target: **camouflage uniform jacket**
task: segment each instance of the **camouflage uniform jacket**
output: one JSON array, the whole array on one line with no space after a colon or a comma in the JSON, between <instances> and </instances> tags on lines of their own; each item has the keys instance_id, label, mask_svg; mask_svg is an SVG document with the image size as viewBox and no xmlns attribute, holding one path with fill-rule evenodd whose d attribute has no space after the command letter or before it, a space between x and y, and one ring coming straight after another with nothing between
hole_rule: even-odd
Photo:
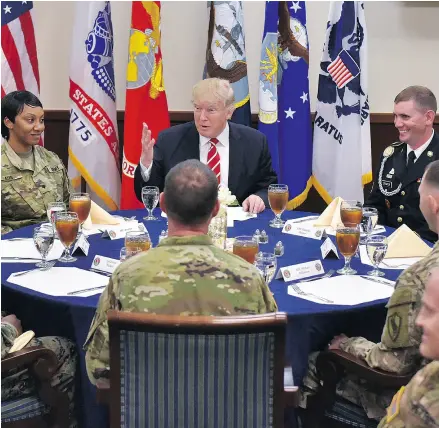
<instances>
[{"instance_id":1,"label":"camouflage uniform jacket","mask_svg":"<svg viewBox=\"0 0 439 428\"><path fill-rule=\"evenodd\" d=\"M429 271L435 266L439 266L439 241L433 248L430 254L404 271L399 277L395 286L395 290L387 304L387 316L380 343L376 344L361 337L356 337L347 339L341 343L340 348L366 361L370 367L377 368L394 373L403 374L418 370L422 362L419 352L419 347L421 340L422 332L420 328L416 326L415 321L421 307L421 300L425 289L425 285Z\"/></svg>"},{"instance_id":2,"label":"camouflage uniform jacket","mask_svg":"<svg viewBox=\"0 0 439 428\"><path fill-rule=\"evenodd\" d=\"M2 185L1 194L2 234L21 227L47 220L46 210L49 202L62 201L68 204L69 200L69 183L66 170L59 157L54 153L39 146L33 146L34 162L34 171L30 170L25 163L15 152L8 143L4 142L1 148L1 175Z\"/></svg>"},{"instance_id":3,"label":"camouflage uniform jacket","mask_svg":"<svg viewBox=\"0 0 439 428\"><path fill-rule=\"evenodd\" d=\"M439 361L433 361L417 373L412 379L406 387L401 389L394 397L391 405L387 410L387 415L381 421L378 428L403 428L407 427L426 428L435 428L439 427Z\"/></svg>"},{"instance_id":4,"label":"camouflage uniform jacket","mask_svg":"<svg viewBox=\"0 0 439 428\"><path fill-rule=\"evenodd\" d=\"M122 263L113 274L107 287L102 294L85 343L87 372L91 382L96 384L96 379L109 368L109 335L106 314L109 309L114 309L132 312L144 312L152 314L185 315L205 315L220 316L269 313L277 311L277 306L267 286L256 268L239 257L215 247L207 235L201 236L172 237L162 240L156 248L135 256Z\"/></svg>"},{"instance_id":5,"label":"camouflage uniform jacket","mask_svg":"<svg viewBox=\"0 0 439 428\"><path fill-rule=\"evenodd\" d=\"M12 346L14 341L18 336L18 332L15 327L11 324L5 322L1 322L1 358L3 359L7 354L9 350Z\"/></svg>"}]
</instances>

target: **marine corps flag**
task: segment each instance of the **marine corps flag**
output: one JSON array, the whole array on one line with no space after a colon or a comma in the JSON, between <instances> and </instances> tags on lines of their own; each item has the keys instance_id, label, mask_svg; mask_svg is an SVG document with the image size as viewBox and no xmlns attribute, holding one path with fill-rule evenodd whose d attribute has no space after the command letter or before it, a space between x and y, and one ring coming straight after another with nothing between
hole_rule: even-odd
<instances>
[{"instance_id":1,"label":"marine corps flag","mask_svg":"<svg viewBox=\"0 0 439 428\"><path fill-rule=\"evenodd\" d=\"M110 1L89 1L87 2L76 2L76 12L74 25L70 72L70 105L69 158L68 173L74 187L79 187L81 175L85 180L92 197L95 201L111 210L118 209L120 197L120 171L119 146L116 117L116 98L113 59L113 34Z\"/></svg>"},{"instance_id":2,"label":"marine corps flag","mask_svg":"<svg viewBox=\"0 0 439 428\"><path fill-rule=\"evenodd\" d=\"M370 122L367 77L367 37L363 2L344 1L346 2L331 2L325 42L320 69L317 104L314 131L313 184L324 200L329 203L337 196L347 199L363 201L363 186L372 180L371 162Z\"/></svg>"},{"instance_id":3,"label":"marine corps flag","mask_svg":"<svg viewBox=\"0 0 439 428\"><path fill-rule=\"evenodd\" d=\"M277 173L279 183L288 184L290 199L288 209L296 208L306 200L311 184L312 153L310 105L309 98L308 68L309 58L305 2L301 1L289 2L267 2L265 10L265 21L261 53L259 87L259 130L266 135L272 158L273 166Z\"/></svg>"},{"instance_id":4,"label":"marine corps flag","mask_svg":"<svg viewBox=\"0 0 439 428\"><path fill-rule=\"evenodd\" d=\"M241 1L209 1L209 19L208 40L206 52L206 65L204 77L214 77L224 79L230 82L234 92L235 100L235 110L231 119L234 122L249 126L251 125L251 114L247 70L245 47L244 26L244 19Z\"/></svg>"},{"instance_id":5,"label":"marine corps flag","mask_svg":"<svg viewBox=\"0 0 439 428\"><path fill-rule=\"evenodd\" d=\"M143 121L152 132L152 137L156 139L160 131L170 126L167 102L163 80L163 70L161 50L160 17L160 2L144 1L132 1L132 15L129 44L129 52L127 69L125 118L124 129L124 148L122 170L122 186L121 209L127 209L140 208L144 205L137 200L134 190L134 173L141 156L141 140Z\"/></svg>"}]
</instances>

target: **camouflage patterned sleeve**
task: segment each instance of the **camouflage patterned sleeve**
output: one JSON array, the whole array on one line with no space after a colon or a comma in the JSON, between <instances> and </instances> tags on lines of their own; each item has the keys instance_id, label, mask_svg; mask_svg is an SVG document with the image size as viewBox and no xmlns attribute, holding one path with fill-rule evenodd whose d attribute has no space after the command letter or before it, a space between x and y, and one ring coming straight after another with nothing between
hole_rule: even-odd
<instances>
[{"instance_id":1,"label":"camouflage patterned sleeve","mask_svg":"<svg viewBox=\"0 0 439 428\"><path fill-rule=\"evenodd\" d=\"M5 225L1 225L1 235L11 232L13 229L9 226Z\"/></svg>"},{"instance_id":2,"label":"camouflage patterned sleeve","mask_svg":"<svg viewBox=\"0 0 439 428\"><path fill-rule=\"evenodd\" d=\"M370 367L377 368L387 371L401 374L409 372L419 363L417 356L421 335L420 329L414 323L421 304L423 285L418 275L412 275L408 274L401 277L396 288L387 305L387 316L380 343L376 344L361 337L349 338L341 344L340 348L366 361ZM411 280L410 287L406 281Z\"/></svg>"},{"instance_id":3,"label":"camouflage patterned sleeve","mask_svg":"<svg viewBox=\"0 0 439 428\"><path fill-rule=\"evenodd\" d=\"M95 315L92 321L86 341L84 345L87 373L91 383L96 384L97 379L102 376L104 372L108 373L109 367L109 335L107 319L107 313L109 309L120 309L118 305L114 290L116 290L112 278L109 283L99 300Z\"/></svg>"},{"instance_id":4,"label":"camouflage patterned sleeve","mask_svg":"<svg viewBox=\"0 0 439 428\"><path fill-rule=\"evenodd\" d=\"M60 165L62 166L63 170L63 202L65 203L68 208L69 205L69 200L71 191L72 191L70 182L67 171L63 164L61 160L59 158Z\"/></svg>"},{"instance_id":5,"label":"camouflage patterned sleeve","mask_svg":"<svg viewBox=\"0 0 439 428\"><path fill-rule=\"evenodd\" d=\"M262 277L260 277L262 299L260 307L260 312L258 313L267 313L276 312L278 309L277 305L275 301L272 293Z\"/></svg>"},{"instance_id":6,"label":"camouflage patterned sleeve","mask_svg":"<svg viewBox=\"0 0 439 428\"><path fill-rule=\"evenodd\" d=\"M2 359L6 356L14 341L18 336L18 332L14 326L8 323L2 321L1 326L1 357Z\"/></svg>"}]
</instances>

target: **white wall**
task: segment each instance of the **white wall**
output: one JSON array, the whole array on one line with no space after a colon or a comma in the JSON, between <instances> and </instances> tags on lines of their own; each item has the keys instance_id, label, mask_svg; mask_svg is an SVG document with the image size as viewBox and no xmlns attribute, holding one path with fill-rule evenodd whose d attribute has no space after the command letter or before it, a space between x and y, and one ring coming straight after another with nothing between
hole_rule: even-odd
<instances>
[{"instance_id":1,"label":"white wall","mask_svg":"<svg viewBox=\"0 0 439 428\"><path fill-rule=\"evenodd\" d=\"M368 1L365 6L369 48L369 93L372 112L392 112L394 95L406 86L417 84L428 86L439 99L439 2L409 1ZM190 95L192 85L201 78L204 62L208 23L206 1L163 1L162 6L162 47L164 66L164 75L169 107L171 111L191 110ZM35 1L35 27L41 79L41 98L46 109L69 109L68 95L69 55L73 28L74 2ZM257 112L258 72L261 40L263 28L265 2L255 1L244 1L244 10L246 45L252 111ZM131 5L130 1L111 1L115 40L114 52L118 109L125 109L125 69L127 58ZM313 1L307 3L308 28L310 47L310 80L311 106L314 110L319 66L330 2Z\"/></svg>"}]
</instances>

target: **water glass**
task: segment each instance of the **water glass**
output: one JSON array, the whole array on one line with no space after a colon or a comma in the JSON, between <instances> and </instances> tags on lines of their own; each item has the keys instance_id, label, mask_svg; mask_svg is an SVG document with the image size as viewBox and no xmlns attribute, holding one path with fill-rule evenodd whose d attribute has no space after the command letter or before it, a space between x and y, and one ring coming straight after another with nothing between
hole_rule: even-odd
<instances>
[{"instance_id":1,"label":"water glass","mask_svg":"<svg viewBox=\"0 0 439 428\"><path fill-rule=\"evenodd\" d=\"M33 241L36 248L41 255L42 261L36 264L36 268L37 267L45 269L52 265L46 261L47 256L49 252L53 246L54 242L54 230L48 225L41 225L43 226L36 227L33 232Z\"/></svg>"},{"instance_id":2,"label":"water glass","mask_svg":"<svg viewBox=\"0 0 439 428\"><path fill-rule=\"evenodd\" d=\"M254 264L257 267L265 281L267 285L271 282L274 277L275 273L277 269L277 259L275 254L266 252L258 252L256 256Z\"/></svg>"},{"instance_id":3,"label":"water glass","mask_svg":"<svg viewBox=\"0 0 439 428\"><path fill-rule=\"evenodd\" d=\"M153 211L156 207L158 203L159 199L159 188L155 186L144 186L141 193L142 200L147 211L148 211L148 215L142 219L149 221L150 220L157 220L157 218L153 215Z\"/></svg>"},{"instance_id":4,"label":"water glass","mask_svg":"<svg viewBox=\"0 0 439 428\"><path fill-rule=\"evenodd\" d=\"M374 267L372 271L367 272L368 275L375 276L386 276L383 272L378 269L379 264L381 263L385 256L387 251L388 245L388 241L386 236L382 235L375 235L369 237L367 241L366 246L368 256Z\"/></svg>"},{"instance_id":5,"label":"water glass","mask_svg":"<svg viewBox=\"0 0 439 428\"><path fill-rule=\"evenodd\" d=\"M359 225L353 226L346 226L343 224L337 225L336 234L336 239L339 251L345 258L345 264L343 268L337 271L337 273L345 275L352 275L358 272L350 267L350 262L352 257L356 252L359 244L360 234L360 229Z\"/></svg>"},{"instance_id":6,"label":"water glass","mask_svg":"<svg viewBox=\"0 0 439 428\"><path fill-rule=\"evenodd\" d=\"M377 209L369 207L364 207L363 210L361 225L362 231L366 236L359 242L362 244L366 244L370 236L378 221L378 213Z\"/></svg>"}]
</instances>

